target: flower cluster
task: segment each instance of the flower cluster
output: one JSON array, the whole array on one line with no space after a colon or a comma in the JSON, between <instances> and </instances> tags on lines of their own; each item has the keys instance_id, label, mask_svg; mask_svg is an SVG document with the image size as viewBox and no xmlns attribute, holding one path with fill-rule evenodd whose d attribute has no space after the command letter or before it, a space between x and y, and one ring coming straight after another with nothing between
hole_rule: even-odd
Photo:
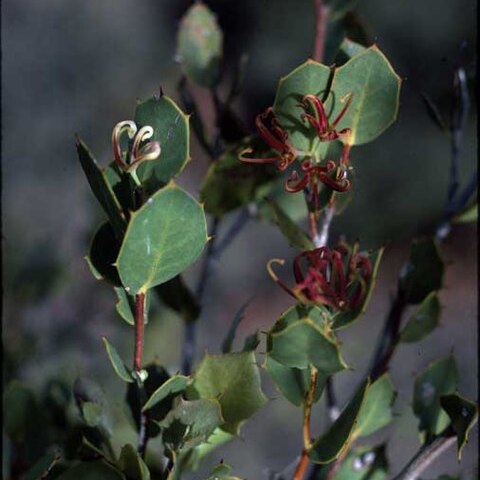
<instances>
[{"instance_id":1,"label":"flower cluster","mask_svg":"<svg viewBox=\"0 0 480 480\"><path fill-rule=\"evenodd\" d=\"M352 247L343 242L333 248L323 247L303 252L296 256L293 262L293 271L296 283L294 287L290 288L283 283L272 270L272 263L283 263L283 261L273 260L269 263L268 268L271 277L288 293L299 301L308 304L324 305L338 311L354 311L362 306L368 292L368 284L373 272L371 261L365 253L358 252L358 243Z\"/></svg>"}]
</instances>

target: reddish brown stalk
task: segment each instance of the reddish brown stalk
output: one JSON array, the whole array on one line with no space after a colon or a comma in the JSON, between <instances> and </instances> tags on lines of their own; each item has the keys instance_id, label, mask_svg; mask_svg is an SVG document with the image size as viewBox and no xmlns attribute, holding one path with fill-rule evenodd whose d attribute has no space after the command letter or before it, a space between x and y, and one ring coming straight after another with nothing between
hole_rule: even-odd
<instances>
[{"instance_id":1,"label":"reddish brown stalk","mask_svg":"<svg viewBox=\"0 0 480 480\"><path fill-rule=\"evenodd\" d=\"M135 338L134 359L134 363L133 368L135 372L140 372L142 368L142 361L144 345L144 334L145 312L145 293L141 293L136 295L136 304L135 327Z\"/></svg>"},{"instance_id":2,"label":"reddish brown stalk","mask_svg":"<svg viewBox=\"0 0 480 480\"><path fill-rule=\"evenodd\" d=\"M313 0L315 12L315 30L314 51L313 49L312 59L319 62L322 62L324 54L325 43L327 30L328 18L330 11L329 7L323 3L323 0Z\"/></svg>"}]
</instances>

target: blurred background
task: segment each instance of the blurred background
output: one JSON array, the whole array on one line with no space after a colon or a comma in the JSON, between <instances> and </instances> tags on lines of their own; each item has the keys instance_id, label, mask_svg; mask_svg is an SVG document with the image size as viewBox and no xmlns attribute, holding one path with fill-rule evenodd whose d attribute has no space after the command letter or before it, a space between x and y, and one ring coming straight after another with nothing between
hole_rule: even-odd
<instances>
[{"instance_id":1,"label":"blurred background","mask_svg":"<svg viewBox=\"0 0 480 480\"><path fill-rule=\"evenodd\" d=\"M3 0L2 5L2 143L3 313L4 379L21 378L40 390L52 376L71 382L80 374L93 378L104 387L114 408L119 408L117 422L125 436L119 443L133 438L119 407L124 385L111 372L100 337L105 334L127 359L132 357L132 329L116 315L113 289L91 277L85 259L91 236L103 219L78 163L72 136L79 132L104 166L111 160L110 135L116 122L132 117L136 98L151 96L161 85L167 94L178 100L176 88L181 72L174 59L177 22L191 2L180 0L85 0L76 3L57 0ZM342 233L366 247L388 245L373 298L366 315L341 335L347 363L356 370L337 375L335 385L340 402L346 401L365 368L394 291L398 271L407 256L411 236L432 232L445 204L451 144L427 115L420 93L427 93L448 117L451 102L454 66L460 61L470 75L471 106L461 153L461 179L464 183L475 170L477 149L474 80L476 69L476 3L472 0L432 0L392 2L381 0L361 0L355 12L403 80L399 118L376 142L353 149L352 158L356 173L356 198L332 226L332 241ZM443 309L440 327L424 341L399 347L393 360L392 379L399 392L395 406L397 421L381 435L390 438L388 454L395 473L420 446L410 405L414 374L453 349L461 372L459 391L478 401L477 268L476 224L457 225L441 249L448 266L441 298ZM242 52L250 56L245 90L236 105L238 114L251 128L256 113L272 103L278 79L309 57L313 40L313 14L310 0L245 0L241 2L214 0L205 2L216 12L224 33L226 83ZM264 266L271 257L293 258L294 252L273 225L251 222L215 265L198 330L198 352L218 352L230 321L243 302L255 293L239 335L268 329L291 301L269 280ZM265 391L273 400L243 430L243 437L220 449L206 463L206 471L221 458L233 465L236 475L254 480L267 478L269 470L280 471L293 461L301 445L301 413L278 397L269 380L264 378ZM173 372L180 366L182 321L166 308L147 325L146 360L157 358ZM473 479L477 465L478 431L476 427L460 465L452 448L429 470L425 478L462 471L464 479ZM178 181L196 196L209 161L193 140L191 162ZM185 274L189 283L194 286L199 270L199 262ZM319 405L315 419L315 434L321 430L325 418ZM198 472L188 478L202 478Z\"/></svg>"}]
</instances>

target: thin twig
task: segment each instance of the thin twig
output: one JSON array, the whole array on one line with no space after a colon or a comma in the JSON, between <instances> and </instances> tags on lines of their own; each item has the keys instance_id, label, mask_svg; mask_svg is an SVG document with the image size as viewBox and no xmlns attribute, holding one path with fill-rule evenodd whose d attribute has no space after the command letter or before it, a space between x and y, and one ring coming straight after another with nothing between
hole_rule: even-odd
<instances>
[{"instance_id":1,"label":"thin twig","mask_svg":"<svg viewBox=\"0 0 480 480\"><path fill-rule=\"evenodd\" d=\"M330 12L330 8L324 4L323 0L313 0L315 13L315 32L314 47L312 57L313 60L320 62L323 60L325 47L327 30L328 18Z\"/></svg>"},{"instance_id":2,"label":"thin twig","mask_svg":"<svg viewBox=\"0 0 480 480\"><path fill-rule=\"evenodd\" d=\"M447 435L438 437L430 443L422 447L406 466L393 480L417 480L424 471L432 462L449 448L456 443L456 435Z\"/></svg>"},{"instance_id":3,"label":"thin twig","mask_svg":"<svg viewBox=\"0 0 480 480\"><path fill-rule=\"evenodd\" d=\"M142 368L142 362L144 346L144 336L145 314L145 293L141 293L136 295L136 303L135 326L134 360L133 367L134 371L138 373Z\"/></svg>"}]
</instances>

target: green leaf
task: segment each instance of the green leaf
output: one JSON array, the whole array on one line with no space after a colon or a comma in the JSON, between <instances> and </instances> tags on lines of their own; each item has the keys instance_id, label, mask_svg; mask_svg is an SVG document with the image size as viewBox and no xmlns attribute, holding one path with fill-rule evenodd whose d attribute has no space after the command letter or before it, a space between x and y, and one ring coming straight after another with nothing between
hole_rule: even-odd
<instances>
[{"instance_id":1,"label":"green leaf","mask_svg":"<svg viewBox=\"0 0 480 480\"><path fill-rule=\"evenodd\" d=\"M306 398L310 388L310 369L301 369L284 366L267 355L264 365L265 370L267 371L281 394L290 402L298 407L302 406ZM318 376L316 387L314 394L314 403L319 400L323 392L328 376L320 373Z\"/></svg>"},{"instance_id":2,"label":"green leaf","mask_svg":"<svg viewBox=\"0 0 480 480\"><path fill-rule=\"evenodd\" d=\"M234 477L230 475L231 470L230 466L223 463L221 463L214 468L207 479L205 480L241 480L237 477Z\"/></svg>"},{"instance_id":3,"label":"green leaf","mask_svg":"<svg viewBox=\"0 0 480 480\"><path fill-rule=\"evenodd\" d=\"M372 273L367 283L366 288L367 290L362 303L355 310L344 312L340 312L334 316L333 326L334 330L343 328L349 325L359 318L360 316L364 314L368 305L374 289L380 263L384 251L383 247L369 255L372 266Z\"/></svg>"},{"instance_id":4,"label":"green leaf","mask_svg":"<svg viewBox=\"0 0 480 480\"><path fill-rule=\"evenodd\" d=\"M273 201L269 201L274 221L278 226L280 230L289 242L291 246L297 248L302 251L307 250L311 250L315 248L315 246L306 233L292 220L276 202L272 200Z\"/></svg>"},{"instance_id":5,"label":"green leaf","mask_svg":"<svg viewBox=\"0 0 480 480\"><path fill-rule=\"evenodd\" d=\"M415 381L413 403L413 410L419 421L419 429L422 441L427 442L436 435L440 434L449 425L449 419L446 413L442 409L440 403L440 397L450 394L455 392L458 382L458 372L454 357L450 355L430 364L425 371L418 376Z\"/></svg>"},{"instance_id":6,"label":"green leaf","mask_svg":"<svg viewBox=\"0 0 480 480\"><path fill-rule=\"evenodd\" d=\"M340 415L327 431L314 442L308 453L312 462L322 464L331 462L338 458L349 446L352 440L357 420L366 394L369 386L369 381L368 379L363 382L350 402L349 402Z\"/></svg>"},{"instance_id":7,"label":"green leaf","mask_svg":"<svg viewBox=\"0 0 480 480\"><path fill-rule=\"evenodd\" d=\"M117 269L114 265L119 251L120 245L115 236L114 230L108 221L99 227L94 236L91 243L89 255L86 259L92 273L96 279L103 279L117 287L121 285L120 278Z\"/></svg>"},{"instance_id":8,"label":"green leaf","mask_svg":"<svg viewBox=\"0 0 480 480\"><path fill-rule=\"evenodd\" d=\"M219 65L222 55L223 34L217 22L216 17L204 3L194 3L187 11L181 20L178 32L177 45L177 55L181 63L182 69L186 76L198 84L203 86L210 87L214 86L218 80L219 72Z\"/></svg>"},{"instance_id":9,"label":"green leaf","mask_svg":"<svg viewBox=\"0 0 480 480\"><path fill-rule=\"evenodd\" d=\"M143 293L152 288L169 280L187 268L200 254L207 240L205 215L201 207L193 198L180 188L171 183L150 197L142 208L133 213L117 260L117 267L124 287L131 294Z\"/></svg>"},{"instance_id":10,"label":"green leaf","mask_svg":"<svg viewBox=\"0 0 480 480\"><path fill-rule=\"evenodd\" d=\"M428 335L438 324L441 309L437 294L436 292L431 292L422 302L420 305L409 319L405 327L400 334L400 341L406 343L419 341Z\"/></svg>"},{"instance_id":11,"label":"green leaf","mask_svg":"<svg viewBox=\"0 0 480 480\"><path fill-rule=\"evenodd\" d=\"M396 396L390 379L388 374L384 374L372 384L370 386L365 397L364 402L360 411L354 433L354 437L362 437L367 436L388 425L392 420L392 405Z\"/></svg>"},{"instance_id":12,"label":"green leaf","mask_svg":"<svg viewBox=\"0 0 480 480\"><path fill-rule=\"evenodd\" d=\"M232 349L233 343L238 327L244 318L246 309L252 300L254 298L252 297L243 304L235 315L233 320L222 344L222 354L230 353Z\"/></svg>"},{"instance_id":13,"label":"green leaf","mask_svg":"<svg viewBox=\"0 0 480 480\"><path fill-rule=\"evenodd\" d=\"M233 434L238 434L243 421L253 416L267 401L261 389L259 370L253 352L241 352L222 355L214 355L206 354L196 370L193 385L187 391L187 398L219 399L225 424L221 425L222 429Z\"/></svg>"},{"instance_id":14,"label":"green leaf","mask_svg":"<svg viewBox=\"0 0 480 480\"><path fill-rule=\"evenodd\" d=\"M151 141L159 141L161 148L161 155L155 160L147 161L140 165L137 170L138 177L149 193L154 192L180 173L190 159L189 152L190 135L188 121L189 117L182 112L172 99L164 95L158 97L152 97L145 101L138 103L135 111L134 120L138 127L151 126L154 131Z\"/></svg>"},{"instance_id":15,"label":"green leaf","mask_svg":"<svg viewBox=\"0 0 480 480\"><path fill-rule=\"evenodd\" d=\"M350 39L345 37L341 44L335 60L336 65L342 65L349 61L352 58L362 53L366 50L366 47Z\"/></svg>"},{"instance_id":16,"label":"green leaf","mask_svg":"<svg viewBox=\"0 0 480 480\"><path fill-rule=\"evenodd\" d=\"M92 191L102 207L111 223L117 239L121 239L126 227L126 222L119 202L106 178L104 173L97 163L92 154L82 140L77 135L76 140L77 153L83 170L91 187Z\"/></svg>"},{"instance_id":17,"label":"green leaf","mask_svg":"<svg viewBox=\"0 0 480 480\"><path fill-rule=\"evenodd\" d=\"M421 302L433 291L441 290L444 271L444 265L439 253L436 242L432 238L415 239L411 245L409 261L402 272L400 278L400 286L404 293L406 301L409 303L416 304Z\"/></svg>"},{"instance_id":18,"label":"green leaf","mask_svg":"<svg viewBox=\"0 0 480 480\"><path fill-rule=\"evenodd\" d=\"M339 346L330 327L331 318L327 309L313 306L307 306L296 304L283 313L272 329L267 333L267 353L270 357L283 365L300 369L306 369L313 365L322 373L331 374L347 368L339 350Z\"/></svg>"},{"instance_id":19,"label":"green leaf","mask_svg":"<svg viewBox=\"0 0 480 480\"><path fill-rule=\"evenodd\" d=\"M478 202L476 201L469 205L459 213L453 217L452 222L455 223L469 223L478 221Z\"/></svg>"},{"instance_id":20,"label":"green leaf","mask_svg":"<svg viewBox=\"0 0 480 480\"><path fill-rule=\"evenodd\" d=\"M205 442L208 438L223 422L220 405L217 399L202 399L187 401L180 399L178 405L168 413L168 415L159 424L163 431L162 438L164 444L168 446L169 450L177 452L184 450L188 450L195 447L201 443Z\"/></svg>"},{"instance_id":21,"label":"green leaf","mask_svg":"<svg viewBox=\"0 0 480 480\"><path fill-rule=\"evenodd\" d=\"M123 362L117 351L108 341L105 336L101 338L103 342L110 361L114 369L116 374L123 380L128 383L130 383L134 381L131 371L126 366Z\"/></svg>"},{"instance_id":22,"label":"green leaf","mask_svg":"<svg viewBox=\"0 0 480 480\"><path fill-rule=\"evenodd\" d=\"M210 166L200 189L200 200L205 203L205 211L216 216L222 216L240 207L259 200L265 197L273 187L278 175L273 165L258 165L241 162L238 157L241 151L248 147L253 148L255 155L268 156L265 145L256 137L248 137L234 148L226 151Z\"/></svg>"},{"instance_id":23,"label":"green leaf","mask_svg":"<svg viewBox=\"0 0 480 480\"><path fill-rule=\"evenodd\" d=\"M388 463L386 457L386 445L381 445L373 448L364 446L355 448L349 453L334 476L332 480L386 480L388 472Z\"/></svg>"},{"instance_id":24,"label":"green leaf","mask_svg":"<svg viewBox=\"0 0 480 480\"><path fill-rule=\"evenodd\" d=\"M114 288L118 301L116 305L116 309L119 315L130 325L134 325L135 321L135 302L132 296L128 295L123 287Z\"/></svg>"},{"instance_id":25,"label":"green leaf","mask_svg":"<svg viewBox=\"0 0 480 480\"><path fill-rule=\"evenodd\" d=\"M150 480L150 473L147 466L134 447L130 444L127 444L122 447L118 463L119 467L129 480Z\"/></svg>"},{"instance_id":26,"label":"green leaf","mask_svg":"<svg viewBox=\"0 0 480 480\"><path fill-rule=\"evenodd\" d=\"M348 140L351 145L358 145L368 143L378 136L393 123L397 116L401 81L386 58L375 44L361 53L355 56L344 65L336 69L331 86L332 95L329 95L328 103L333 102L333 110L330 116L331 120L336 118L344 106L348 96L353 95L352 101L344 116L337 125L337 130L350 128L352 133Z\"/></svg>"},{"instance_id":27,"label":"green leaf","mask_svg":"<svg viewBox=\"0 0 480 480\"><path fill-rule=\"evenodd\" d=\"M12 441L18 443L25 441L29 433L30 413L36 413L38 409L36 400L33 392L29 387L16 380L12 380L8 385L5 391L3 399L4 411L4 427L6 432Z\"/></svg>"},{"instance_id":28,"label":"green leaf","mask_svg":"<svg viewBox=\"0 0 480 480\"><path fill-rule=\"evenodd\" d=\"M273 108L280 125L288 131L291 143L299 150L307 152L311 151L316 143L316 133L300 120L300 116L302 112L298 104L306 94L314 94L321 98L328 93L327 88L331 74L330 68L312 60L309 60L285 76L280 79L274 102Z\"/></svg>"},{"instance_id":29,"label":"green leaf","mask_svg":"<svg viewBox=\"0 0 480 480\"><path fill-rule=\"evenodd\" d=\"M151 395L146 403L142 409L143 412L151 408L169 396L173 396L178 394L184 391L190 382L190 378L182 375L175 375L168 380L164 383Z\"/></svg>"},{"instance_id":30,"label":"green leaf","mask_svg":"<svg viewBox=\"0 0 480 480\"><path fill-rule=\"evenodd\" d=\"M126 480L126 478L123 474L107 463L101 460L96 461L80 463L70 468L59 477L58 480L80 480L78 479L87 480Z\"/></svg>"},{"instance_id":31,"label":"green leaf","mask_svg":"<svg viewBox=\"0 0 480 480\"><path fill-rule=\"evenodd\" d=\"M200 313L200 307L193 293L183 279L181 275L176 275L176 276L164 283L155 287L155 291L163 303L176 312L180 314L185 321L195 321L198 317Z\"/></svg>"},{"instance_id":32,"label":"green leaf","mask_svg":"<svg viewBox=\"0 0 480 480\"><path fill-rule=\"evenodd\" d=\"M461 458L462 450L468 441L468 435L478 418L478 406L473 402L455 393L456 394L447 395L440 397L440 403L442 408L448 415L451 421L452 427L457 435L457 445L458 459L460 462Z\"/></svg>"}]
</instances>

